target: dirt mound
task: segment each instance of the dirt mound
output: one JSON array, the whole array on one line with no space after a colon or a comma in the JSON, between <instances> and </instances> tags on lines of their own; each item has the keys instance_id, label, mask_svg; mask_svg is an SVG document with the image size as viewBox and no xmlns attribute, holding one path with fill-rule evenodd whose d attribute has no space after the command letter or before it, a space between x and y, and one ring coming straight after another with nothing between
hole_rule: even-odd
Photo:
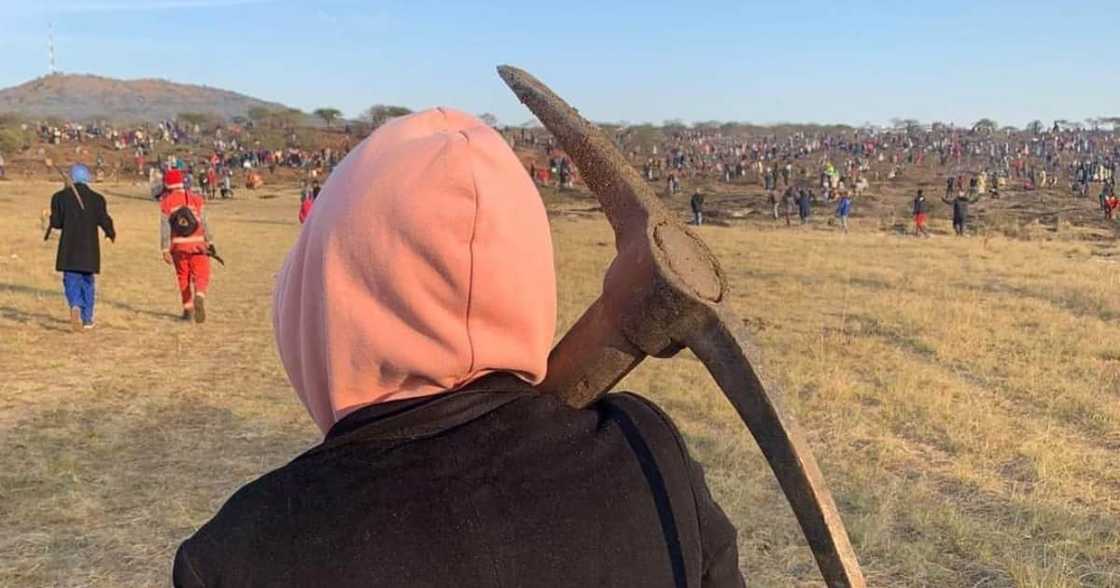
<instances>
[{"instance_id":1,"label":"dirt mound","mask_svg":"<svg viewBox=\"0 0 1120 588\"><path fill-rule=\"evenodd\" d=\"M11 112L34 118L58 117L67 120L105 119L115 121L154 121L174 119L178 114L187 112L212 113L223 117L246 116L250 108L261 107L272 109L286 108L280 104L261 100L233 92L204 86L182 84L156 79L122 80L90 75L60 75L42 77L12 88L0 90L0 112Z\"/></svg>"}]
</instances>

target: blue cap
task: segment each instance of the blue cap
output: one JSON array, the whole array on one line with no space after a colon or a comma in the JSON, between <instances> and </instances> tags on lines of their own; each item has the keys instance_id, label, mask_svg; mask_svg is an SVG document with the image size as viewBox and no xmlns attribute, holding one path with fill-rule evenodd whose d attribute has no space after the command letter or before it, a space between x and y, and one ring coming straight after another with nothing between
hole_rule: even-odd
<instances>
[{"instance_id":1,"label":"blue cap","mask_svg":"<svg viewBox=\"0 0 1120 588\"><path fill-rule=\"evenodd\" d=\"M73 183L89 183L92 177L88 168L81 164L73 165L70 170L70 176Z\"/></svg>"}]
</instances>

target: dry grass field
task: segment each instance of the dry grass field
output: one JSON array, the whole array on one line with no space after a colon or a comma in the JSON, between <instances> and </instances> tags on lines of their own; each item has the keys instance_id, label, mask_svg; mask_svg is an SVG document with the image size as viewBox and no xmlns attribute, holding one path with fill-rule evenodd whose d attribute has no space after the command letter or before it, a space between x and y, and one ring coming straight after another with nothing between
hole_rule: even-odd
<instances>
[{"instance_id":1,"label":"dry grass field","mask_svg":"<svg viewBox=\"0 0 1120 588\"><path fill-rule=\"evenodd\" d=\"M736 305L764 348L764 369L806 429L873 586L1063 587L1120 585L1120 248L1113 239L1089 239L1072 228L1049 240L1015 240L996 235L954 239L942 223L929 241L902 236L865 217L844 237L819 219L810 228L781 229L764 222L699 229L730 273ZM228 267L216 269L205 326L180 324L173 275L159 260L157 208L132 185L101 186L120 231L117 245L104 245L96 332L79 335L68 333L59 276L53 271L55 241L42 243L39 214L58 184L3 182L0 190L0 586L159 586L167 583L173 549L241 485L316 443L318 433L290 390L274 351L269 314L272 279L297 231L295 192L271 189L213 205L210 215ZM711 487L739 528L742 566L752 586L817 586L820 578L786 502L753 441L694 357L684 354L673 360L647 362L623 384L655 399L674 416L706 470ZM556 214L553 218L563 331L596 295L614 244L605 220L588 214Z\"/></svg>"}]
</instances>

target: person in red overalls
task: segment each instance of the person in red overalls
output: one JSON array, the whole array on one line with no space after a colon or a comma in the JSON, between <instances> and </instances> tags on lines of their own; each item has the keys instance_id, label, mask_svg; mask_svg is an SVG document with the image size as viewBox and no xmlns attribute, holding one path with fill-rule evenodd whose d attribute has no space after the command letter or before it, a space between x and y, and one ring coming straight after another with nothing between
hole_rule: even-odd
<instances>
[{"instance_id":1,"label":"person in red overalls","mask_svg":"<svg viewBox=\"0 0 1120 588\"><path fill-rule=\"evenodd\" d=\"M205 299L211 271L208 253L211 241L203 198L184 189L182 181L182 172L173 168L164 174L164 191L161 201L161 247L164 261L175 268L183 307L182 319L202 323L205 319Z\"/></svg>"},{"instance_id":2,"label":"person in red overalls","mask_svg":"<svg viewBox=\"0 0 1120 588\"><path fill-rule=\"evenodd\" d=\"M311 213L314 203L320 192L321 188L318 182L314 182L312 186L305 191L301 198L301 204L298 215L299 224L304 224Z\"/></svg>"}]
</instances>

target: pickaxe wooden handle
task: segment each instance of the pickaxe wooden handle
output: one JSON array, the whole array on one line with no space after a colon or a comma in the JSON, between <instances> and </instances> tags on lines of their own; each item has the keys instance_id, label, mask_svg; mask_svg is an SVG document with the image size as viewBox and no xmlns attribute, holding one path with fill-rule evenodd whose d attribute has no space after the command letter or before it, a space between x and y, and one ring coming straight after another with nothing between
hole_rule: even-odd
<instances>
[{"instance_id":1,"label":"pickaxe wooden handle","mask_svg":"<svg viewBox=\"0 0 1120 588\"><path fill-rule=\"evenodd\" d=\"M534 113L574 161L591 190L596 194L615 233L617 254L606 275L602 294L561 340L549 357L548 377L539 387L575 406L585 406L609 390L647 356L670 357L685 346L691 349L709 370L758 443L792 507L829 587L864 587L865 582L842 521L810 449L795 421L783 412L775 390L767 391L753 366L758 358L740 319L730 307L727 283L717 260L706 245L663 205L608 138L536 78L521 70L503 65L498 73L517 96Z\"/></svg>"},{"instance_id":2,"label":"pickaxe wooden handle","mask_svg":"<svg viewBox=\"0 0 1120 588\"><path fill-rule=\"evenodd\" d=\"M84 202L80 194L72 182L70 177L57 166L53 162L50 158L46 158L44 162L46 166L52 169L62 177L66 186L72 193L75 197L81 209L84 210ZM43 239L45 241L49 240L53 227L48 224Z\"/></svg>"}]
</instances>

